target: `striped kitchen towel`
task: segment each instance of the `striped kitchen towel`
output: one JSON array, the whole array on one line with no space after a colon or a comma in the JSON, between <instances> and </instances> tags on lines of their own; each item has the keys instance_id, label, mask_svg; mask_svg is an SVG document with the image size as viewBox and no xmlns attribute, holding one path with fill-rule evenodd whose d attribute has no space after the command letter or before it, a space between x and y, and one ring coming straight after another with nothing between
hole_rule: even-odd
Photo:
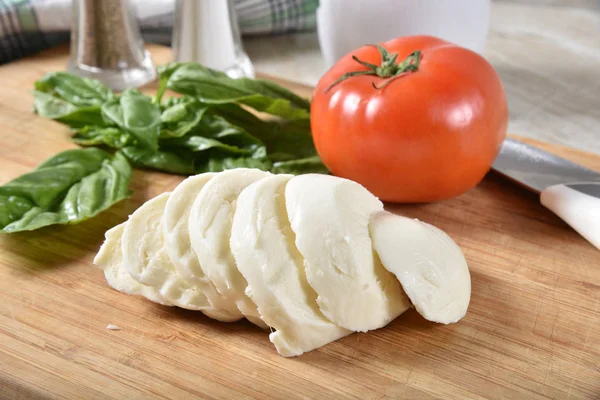
<instances>
[{"instance_id":1,"label":"striped kitchen towel","mask_svg":"<svg viewBox=\"0 0 600 400\"><path fill-rule=\"evenodd\" d=\"M69 40L70 33L72 0L0 0L0 64L38 52ZM234 0L236 11L242 34L276 34L315 29L316 24L315 12L318 6L318 0ZM175 0L132 0L145 41L170 45Z\"/></svg>"}]
</instances>

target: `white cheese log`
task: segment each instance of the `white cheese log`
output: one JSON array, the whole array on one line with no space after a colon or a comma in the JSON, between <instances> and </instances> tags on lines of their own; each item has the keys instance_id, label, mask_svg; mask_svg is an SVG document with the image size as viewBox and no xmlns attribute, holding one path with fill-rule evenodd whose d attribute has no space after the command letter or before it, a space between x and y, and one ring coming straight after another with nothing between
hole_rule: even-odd
<instances>
[{"instance_id":1,"label":"white cheese log","mask_svg":"<svg viewBox=\"0 0 600 400\"><path fill-rule=\"evenodd\" d=\"M144 296L154 302L202 311L210 317L223 321L235 321L244 316L258 326L275 328L268 337L282 356L295 356L314 349L356 331L365 331L382 327L413 305L428 320L443 323L454 323L464 316L469 305L471 288L469 271L462 251L445 233L428 224L385 212L380 201L359 184L345 179L324 175L274 175L254 169L235 169L216 174L203 174L185 179L172 194L166 193L148 201L130 216L129 220L106 232L106 239L94 261L103 268L109 285L125 293Z\"/></svg>"}]
</instances>

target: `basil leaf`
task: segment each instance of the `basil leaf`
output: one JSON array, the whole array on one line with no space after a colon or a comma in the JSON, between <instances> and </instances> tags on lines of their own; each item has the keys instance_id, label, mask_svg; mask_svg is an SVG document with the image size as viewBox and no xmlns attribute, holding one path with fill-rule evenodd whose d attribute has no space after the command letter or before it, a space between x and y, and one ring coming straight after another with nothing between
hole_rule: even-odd
<instances>
[{"instance_id":1,"label":"basil leaf","mask_svg":"<svg viewBox=\"0 0 600 400\"><path fill-rule=\"evenodd\" d=\"M310 157L288 161L274 162L271 172L278 174L285 173L297 175L310 173L329 174L329 171L318 156Z\"/></svg>"},{"instance_id":2,"label":"basil leaf","mask_svg":"<svg viewBox=\"0 0 600 400\"><path fill-rule=\"evenodd\" d=\"M255 168L268 171L272 168L272 164L267 158L241 157L212 157L196 171L197 173L208 172L218 172L230 169L241 168Z\"/></svg>"},{"instance_id":3,"label":"basil leaf","mask_svg":"<svg viewBox=\"0 0 600 400\"><path fill-rule=\"evenodd\" d=\"M196 155L190 152L178 151L155 151L148 149L136 147L125 147L122 151L129 160L137 167L152 169L160 171L182 175L190 175L196 173Z\"/></svg>"},{"instance_id":4,"label":"basil leaf","mask_svg":"<svg viewBox=\"0 0 600 400\"><path fill-rule=\"evenodd\" d=\"M190 96L183 96L179 97L170 97L166 98L159 102L160 101L155 101L155 103L160 104L160 107L163 111L171 107L186 101L193 100L194 100L194 98Z\"/></svg>"},{"instance_id":5,"label":"basil leaf","mask_svg":"<svg viewBox=\"0 0 600 400\"><path fill-rule=\"evenodd\" d=\"M257 79L243 78L234 79L221 72L204 67L196 63L172 63L159 68L160 79L159 94L167 88L176 92L193 96L204 103L211 104L240 103L262 112L289 119L304 118L309 118L309 111L310 105L309 101L270 81Z\"/></svg>"},{"instance_id":6,"label":"basil leaf","mask_svg":"<svg viewBox=\"0 0 600 400\"><path fill-rule=\"evenodd\" d=\"M235 125L231 124L223 118L213 115L204 115L192 131L182 137L161 139L159 143L160 151L154 151L133 146L124 148L123 153L137 166L167 172L185 175L210 171L216 172L240 166L259 168L267 170L271 168L272 163L266 158L266 151L262 142Z\"/></svg>"},{"instance_id":7,"label":"basil leaf","mask_svg":"<svg viewBox=\"0 0 600 400\"><path fill-rule=\"evenodd\" d=\"M154 103L150 97L146 96L134 89L128 89L119 97L102 104L102 114L107 121L133 135L138 142L140 146L154 150L158 150L158 139L160 131L161 114L158 105Z\"/></svg>"},{"instance_id":8,"label":"basil leaf","mask_svg":"<svg viewBox=\"0 0 600 400\"><path fill-rule=\"evenodd\" d=\"M209 112L220 115L229 122L235 125L242 126L252 135L266 145L269 158L274 161L282 161L298 159L310 157L317 155L312 138L310 127L310 121L304 119L281 121L264 121L260 119L253 114L234 104L224 104L214 107Z\"/></svg>"},{"instance_id":9,"label":"basil leaf","mask_svg":"<svg viewBox=\"0 0 600 400\"><path fill-rule=\"evenodd\" d=\"M94 106L78 107L66 101L47 93L38 91L34 91L34 111L41 116L49 119L53 119L75 128L87 125L105 125L100 110L100 106Z\"/></svg>"},{"instance_id":10,"label":"basil leaf","mask_svg":"<svg viewBox=\"0 0 600 400\"><path fill-rule=\"evenodd\" d=\"M0 226L4 227L9 224L19 219L32 208L35 208L35 204L31 201L25 198L19 196L5 195L0 195Z\"/></svg>"},{"instance_id":11,"label":"basil leaf","mask_svg":"<svg viewBox=\"0 0 600 400\"><path fill-rule=\"evenodd\" d=\"M197 163L196 173L209 172L219 172L225 170L237 168L255 168L268 171L272 168L272 163L266 156L266 151L264 147L260 147L251 156L238 156L225 153L218 150L215 150L202 154L206 156Z\"/></svg>"},{"instance_id":12,"label":"basil leaf","mask_svg":"<svg viewBox=\"0 0 600 400\"><path fill-rule=\"evenodd\" d=\"M274 161L286 161L316 156L317 154L312 138L310 127L310 122L307 120L292 120L294 121L274 122L270 124L270 129L265 131L259 138L265 143L270 158Z\"/></svg>"},{"instance_id":13,"label":"basil leaf","mask_svg":"<svg viewBox=\"0 0 600 400\"><path fill-rule=\"evenodd\" d=\"M161 114L161 137L179 137L183 136L198 125L207 109L208 108L192 98L183 98L182 101L172 104L163 110Z\"/></svg>"},{"instance_id":14,"label":"basil leaf","mask_svg":"<svg viewBox=\"0 0 600 400\"><path fill-rule=\"evenodd\" d=\"M213 148L199 154L190 152L178 151L155 151L133 147L126 147L122 151L135 166L170 173L182 175L190 175L205 172L218 172L228 169L245 167L246 168L258 168L264 170L270 170L273 164L267 159L262 157L246 156L238 156L232 155L228 152L221 152L219 148Z\"/></svg>"},{"instance_id":15,"label":"basil leaf","mask_svg":"<svg viewBox=\"0 0 600 400\"><path fill-rule=\"evenodd\" d=\"M212 105L207 112L212 115L216 115L222 117L230 123L236 126L242 127L250 134L260 139L270 132L273 128L272 122L263 121L254 114L248 111L236 104L231 103L225 104Z\"/></svg>"},{"instance_id":16,"label":"basil leaf","mask_svg":"<svg viewBox=\"0 0 600 400\"><path fill-rule=\"evenodd\" d=\"M166 143L164 148L169 148L178 145L191 152L202 152L211 149L219 149L225 152L235 154L251 154L251 151L234 145L229 145L215 139L192 135L176 142L172 143Z\"/></svg>"},{"instance_id":17,"label":"basil leaf","mask_svg":"<svg viewBox=\"0 0 600 400\"><path fill-rule=\"evenodd\" d=\"M175 174L188 175L205 172L219 172L226 169L239 168L257 168L268 171L272 168L272 163L266 156L266 151L264 147L256 148L252 154L246 151L244 155L238 148L231 149L221 144L208 147L203 151L199 152L187 151L183 149L172 149L156 151L135 147L127 147L122 150L126 157L136 166Z\"/></svg>"},{"instance_id":18,"label":"basil leaf","mask_svg":"<svg viewBox=\"0 0 600 400\"><path fill-rule=\"evenodd\" d=\"M95 148L86 150L67 150L51 158L40 165L34 171L25 174L9 182L0 188L0 195L23 197L30 200L36 205L43 208L47 208L51 206L72 186L88 175L98 170L109 154Z\"/></svg>"},{"instance_id":19,"label":"basil leaf","mask_svg":"<svg viewBox=\"0 0 600 400\"><path fill-rule=\"evenodd\" d=\"M73 142L82 146L105 146L116 149L120 149L133 143L134 141L133 137L129 134L123 131L118 128L112 127L85 126L85 127L75 130L71 138Z\"/></svg>"},{"instance_id":20,"label":"basil leaf","mask_svg":"<svg viewBox=\"0 0 600 400\"><path fill-rule=\"evenodd\" d=\"M48 93L67 102L77 107L101 106L105 102L113 98L114 94L110 89L97 80L80 77L66 72L55 72L46 74L43 78L35 82L35 89L38 91Z\"/></svg>"},{"instance_id":21,"label":"basil leaf","mask_svg":"<svg viewBox=\"0 0 600 400\"><path fill-rule=\"evenodd\" d=\"M64 151L46 161L33 171L15 179L0 188L0 228L2 232L14 232L37 229L47 225L58 224L76 223L90 218L129 196L128 187L132 172L129 164L123 155L118 153L113 156L99 149L91 148Z\"/></svg>"},{"instance_id":22,"label":"basil leaf","mask_svg":"<svg viewBox=\"0 0 600 400\"><path fill-rule=\"evenodd\" d=\"M219 148L226 152L240 154L252 154L260 147L264 146L262 142L241 128L231 124L223 118L215 115L205 115L192 132L181 138L161 140L161 146L170 148L175 147L184 148L191 151L199 152L214 148Z\"/></svg>"}]
</instances>

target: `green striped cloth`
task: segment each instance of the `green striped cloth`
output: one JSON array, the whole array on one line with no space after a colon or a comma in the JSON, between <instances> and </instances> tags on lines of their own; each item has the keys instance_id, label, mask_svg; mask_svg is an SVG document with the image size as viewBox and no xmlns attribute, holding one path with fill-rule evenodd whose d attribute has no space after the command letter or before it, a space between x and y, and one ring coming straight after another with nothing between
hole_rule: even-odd
<instances>
[{"instance_id":1,"label":"green striped cloth","mask_svg":"<svg viewBox=\"0 0 600 400\"><path fill-rule=\"evenodd\" d=\"M71 0L0 0L0 65L70 40L69 30L71 23ZM236 11L242 34L246 35L267 34L277 34L315 29L316 23L315 13L318 6L318 0L234 0ZM145 41L170 45L175 0L132 0Z\"/></svg>"}]
</instances>

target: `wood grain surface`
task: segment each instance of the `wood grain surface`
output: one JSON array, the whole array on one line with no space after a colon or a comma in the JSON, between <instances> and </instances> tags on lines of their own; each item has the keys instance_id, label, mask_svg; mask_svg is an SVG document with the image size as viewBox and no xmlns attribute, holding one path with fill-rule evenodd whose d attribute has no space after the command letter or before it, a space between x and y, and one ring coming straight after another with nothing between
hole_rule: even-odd
<instances>
[{"instance_id":1,"label":"wood grain surface","mask_svg":"<svg viewBox=\"0 0 600 400\"><path fill-rule=\"evenodd\" d=\"M107 229L124 220L142 202L173 187L182 179L176 176L138 171L134 175L133 197L81 225L50 227L33 232L0 236L0 399L75 399L208 398L239 399L344 398L371 399L600 399L600 253L540 204L536 196L492 173L475 189L453 200L425 205L388 206L391 210L435 224L450 234L464 250L472 273L472 300L466 318L448 327L427 322L411 309L382 330L355 334L297 358L286 359L277 355L265 332L245 322L229 324L212 321L200 313L155 305L143 299L118 293L107 286L102 273L90 263ZM72 146L67 128L32 114L31 84L48 71L64 69L66 50L62 49L0 67L3 88L0 92L0 185L29 170L53 154ZM600 157L570 149L531 142L599 171ZM167 62L171 56L167 48L151 47L156 63ZM296 91L309 95L311 89L294 85ZM119 325L120 331L106 330L108 324Z\"/></svg>"}]
</instances>

